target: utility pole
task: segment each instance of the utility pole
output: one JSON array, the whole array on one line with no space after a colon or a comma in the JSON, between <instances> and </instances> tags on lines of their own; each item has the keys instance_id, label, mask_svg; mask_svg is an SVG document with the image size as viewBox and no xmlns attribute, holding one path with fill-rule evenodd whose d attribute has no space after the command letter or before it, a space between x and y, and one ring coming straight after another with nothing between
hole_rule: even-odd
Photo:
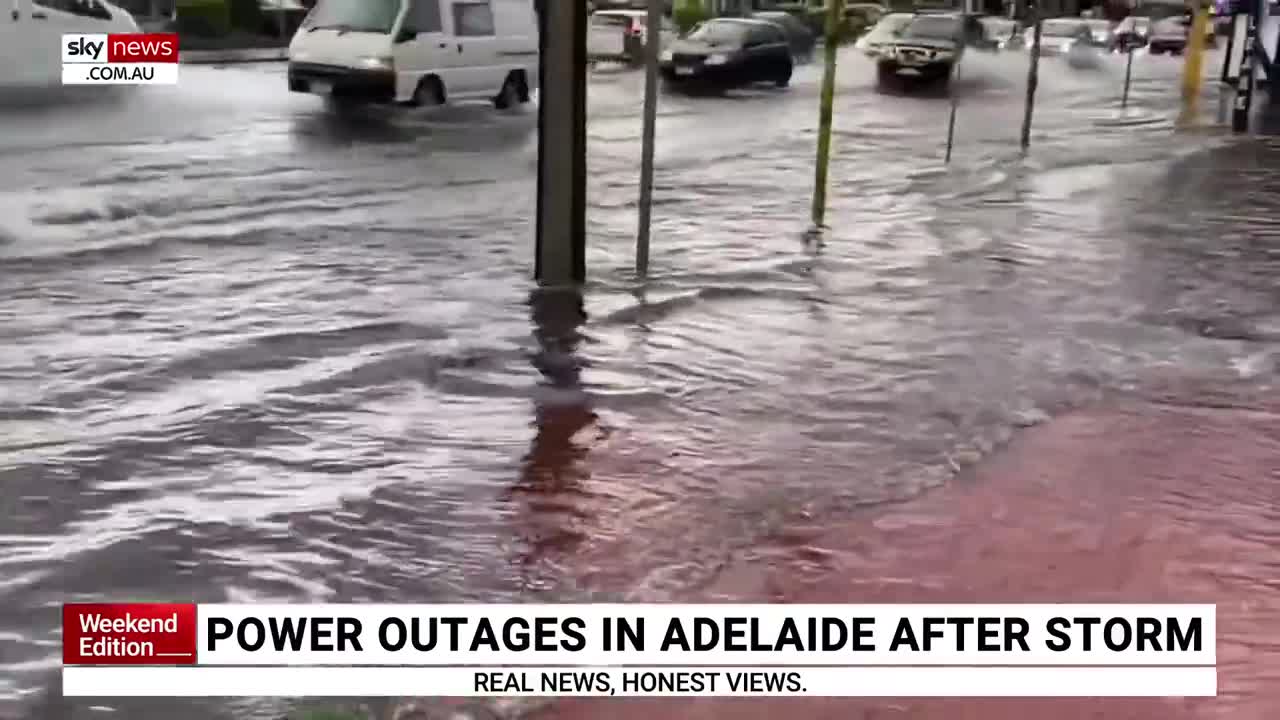
<instances>
[{"instance_id":1,"label":"utility pole","mask_svg":"<svg viewBox=\"0 0 1280 720\"><path fill-rule=\"evenodd\" d=\"M541 287L558 287L580 285L585 281L586 193L586 152L587 66L586 35L588 20L586 4L581 0L537 0L539 36L538 178L537 187L535 277Z\"/></svg>"}]
</instances>

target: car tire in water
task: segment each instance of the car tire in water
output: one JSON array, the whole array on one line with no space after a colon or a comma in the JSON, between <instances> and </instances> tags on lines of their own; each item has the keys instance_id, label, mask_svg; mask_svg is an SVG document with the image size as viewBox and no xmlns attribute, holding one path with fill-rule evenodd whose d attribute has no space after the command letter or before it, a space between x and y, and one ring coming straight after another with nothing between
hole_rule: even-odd
<instances>
[{"instance_id":1,"label":"car tire in water","mask_svg":"<svg viewBox=\"0 0 1280 720\"><path fill-rule=\"evenodd\" d=\"M363 104L352 98L340 95L336 95L330 94L324 98L325 104L329 110L338 114L343 115L349 114L355 112Z\"/></svg>"},{"instance_id":2,"label":"car tire in water","mask_svg":"<svg viewBox=\"0 0 1280 720\"><path fill-rule=\"evenodd\" d=\"M883 66L877 65L877 83L882 87L888 87L892 85L897 85L898 79L893 71Z\"/></svg>"},{"instance_id":3,"label":"car tire in water","mask_svg":"<svg viewBox=\"0 0 1280 720\"><path fill-rule=\"evenodd\" d=\"M774 84L779 88L784 88L788 87L792 74L793 70L791 66L787 66L780 69L777 73L774 79Z\"/></svg>"},{"instance_id":4,"label":"car tire in water","mask_svg":"<svg viewBox=\"0 0 1280 720\"><path fill-rule=\"evenodd\" d=\"M508 74L498 94L493 98L493 102L496 109L504 110L512 107L521 102L520 82L516 74L513 72Z\"/></svg>"},{"instance_id":5,"label":"car tire in water","mask_svg":"<svg viewBox=\"0 0 1280 720\"><path fill-rule=\"evenodd\" d=\"M434 106L443 105L445 101L444 87L439 78L433 75L421 77L413 94L411 105L415 107Z\"/></svg>"}]
</instances>

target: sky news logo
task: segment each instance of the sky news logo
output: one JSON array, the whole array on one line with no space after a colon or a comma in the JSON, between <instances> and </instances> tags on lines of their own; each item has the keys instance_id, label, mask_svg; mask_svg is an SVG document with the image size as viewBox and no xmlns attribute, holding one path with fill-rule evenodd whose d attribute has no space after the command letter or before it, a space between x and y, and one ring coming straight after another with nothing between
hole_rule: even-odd
<instances>
[{"instance_id":1,"label":"sky news logo","mask_svg":"<svg viewBox=\"0 0 1280 720\"><path fill-rule=\"evenodd\" d=\"M62 84L101 84L105 85L140 84L178 84L179 44L178 35L172 33L128 34L63 34L62 39Z\"/></svg>"}]
</instances>

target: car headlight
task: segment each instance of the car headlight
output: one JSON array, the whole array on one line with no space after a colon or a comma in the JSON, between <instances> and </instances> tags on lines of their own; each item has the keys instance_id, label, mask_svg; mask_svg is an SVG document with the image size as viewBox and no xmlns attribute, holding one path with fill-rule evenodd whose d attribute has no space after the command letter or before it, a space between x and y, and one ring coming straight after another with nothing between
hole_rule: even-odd
<instances>
[{"instance_id":1,"label":"car headlight","mask_svg":"<svg viewBox=\"0 0 1280 720\"><path fill-rule=\"evenodd\" d=\"M725 64L728 60L728 56L724 54L717 54L710 54L705 60L705 64L710 65L718 65Z\"/></svg>"},{"instance_id":2,"label":"car headlight","mask_svg":"<svg viewBox=\"0 0 1280 720\"><path fill-rule=\"evenodd\" d=\"M672 61L673 57L673 52L670 50L664 50L660 55L660 61L664 62L668 62Z\"/></svg>"},{"instance_id":3,"label":"car headlight","mask_svg":"<svg viewBox=\"0 0 1280 720\"><path fill-rule=\"evenodd\" d=\"M358 63L361 67L371 69L390 70L393 66L393 61L391 57L383 56L370 56L360 58Z\"/></svg>"},{"instance_id":4,"label":"car headlight","mask_svg":"<svg viewBox=\"0 0 1280 720\"><path fill-rule=\"evenodd\" d=\"M940 49L933 52L931 57L934 59L947 59L951 58L953 54L952 51Z\"/></svg>"}]
</instances>

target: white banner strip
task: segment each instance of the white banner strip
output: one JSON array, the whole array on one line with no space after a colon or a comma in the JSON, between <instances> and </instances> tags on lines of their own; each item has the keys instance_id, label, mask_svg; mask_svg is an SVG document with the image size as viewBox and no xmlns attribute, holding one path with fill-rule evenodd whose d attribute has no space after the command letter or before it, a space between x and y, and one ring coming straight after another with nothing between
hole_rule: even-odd
<instances>
[{"instance_id":1,"label":"white banner strip","mask_svg":"<svg viewBox=\"0 0 1280 720\"><path fill-rule=\"evenodd\" d=\"M197 663L203 665L581 666L806 665L1040 665L1215 666L1216 614L1215 605L706 605L618 604L318 605L198 605ZM689 648L672 641L674 625Z\"/></svg>"},{"instance_id":2,"label":"white banner strip","mask_svg":"<svg viewBox=\"0 0 1280 720\"><path fill-rule=\"evenodd\" d=\"M124 85L177 84L180 65L176 63L125 63L103 64L63 64L62 69L62 81L64 85Z\"/></svg>"},{"instance_id":3,"label":"white banner strip","mask_svg":"<svg viewBox=\"0 0 1280 720\"><path fill-rule=\"evenodd\" d=\"M64 697L486 697L504 695L541 696L783 696L854 697L1209 697L1217 695L1216 668L1025 668L902 668L655 668L353 668L67 667L63 668Z\"/></svg>"}]
</instances>

